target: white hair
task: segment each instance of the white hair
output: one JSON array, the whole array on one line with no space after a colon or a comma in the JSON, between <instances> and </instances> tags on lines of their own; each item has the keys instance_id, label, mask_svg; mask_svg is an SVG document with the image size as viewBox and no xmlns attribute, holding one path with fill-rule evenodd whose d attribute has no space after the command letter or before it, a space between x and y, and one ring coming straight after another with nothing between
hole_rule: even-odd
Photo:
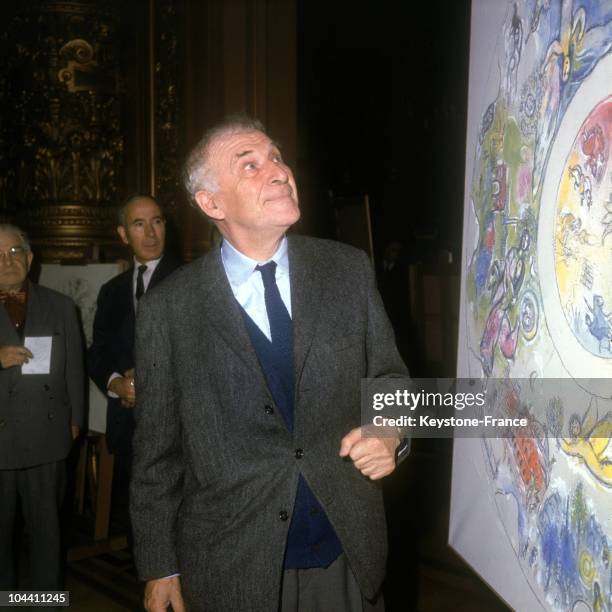
<instances>
[{"instance_id":1,"label":"white hair","mask_svg":"<svg viewBox=\"0 0 612 612\"><path fill-rule=\"evenodd\" d=\"M26 252L31 252L31 247L26 232L14 225L10 224L0 224L0 233L6 233L11 234L17 237L20 241L22 246Z\"/></svg>"},{"instance_id":2,"label":"white hair","mask_svg":"<svg viewBox=\"0 0 612 612\"><path fill-rule=\"evenodd\" d=\"M195 202L195 194L203 190L215 193L219 187L212 166L210 156L210 146L214 141L223 136L255 131L265 132L265 128L259 120L251 118L243 114L229 116L221 123L207 130L186 158L183 169L183 180L184 186L191 199L192 206Z\"/></svg>"}]
</instances>

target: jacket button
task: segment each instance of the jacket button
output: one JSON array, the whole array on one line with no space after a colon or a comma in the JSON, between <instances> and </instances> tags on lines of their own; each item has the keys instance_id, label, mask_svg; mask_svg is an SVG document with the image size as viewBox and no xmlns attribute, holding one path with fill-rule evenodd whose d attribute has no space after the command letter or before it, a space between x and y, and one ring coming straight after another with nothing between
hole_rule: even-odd
<instances>
[{"instance_id":1,"label":"jacket button","mask_svg":"<svg viewBox=\"0 0 612 612\"><path fill-rule=\"evenodd\" d=\"M303 449L299 448L295 450L295 457L296 459L300 459L304 456L304 452Z\"/></svg>"},{"instance_id":2,"label":"jacket button","mask_svg":"<svg viewBox=\"0 0 612 612\"><path fill-rule=\"evenodd\" d=\"M3 428L5 426L5 422L4 420L0 420L0 428Z\"/></svg>"},{"instance_id":3,"label":"jacket button","mask_svg":"<svg viewBox=\"0 0 612 612\"><path fill-rule=\"evenodd\" d=\"M282 509L279 513L279 519L284 522L288 520L288 515L287 511L283 510Z\"/></svg>"},{"instance_id":4,"label":"jacket button","mask_svg":"<svg viewBox=\"0 0 612 612\"><path fill-rule=\"evenodd\" d=\"M49 385L47 384L44 385L44 390L47 391L51 390L50 389Z\"/></svg>"},{"instance_id":5,"label":"jacket button","mask_svg":"<svg viewBox=\"0 0 612 612\"><path fill-rule=\"evenodd\" d=\"M49 420L53 420L55 415L54 414L53 412L49 412L48 414L48 418Z\"/></svg>"},{"instance_id":6,"label":"jacket button","mask_svg":"<svg viewBox=\"0 0 612 612\"><path fill-rule=\"evenodd\" d=\"M264 408L265 413L269 415L272 414L273 414L274 410L272 406L268 405L265 405Z\"/></svg>"}]
</instances>

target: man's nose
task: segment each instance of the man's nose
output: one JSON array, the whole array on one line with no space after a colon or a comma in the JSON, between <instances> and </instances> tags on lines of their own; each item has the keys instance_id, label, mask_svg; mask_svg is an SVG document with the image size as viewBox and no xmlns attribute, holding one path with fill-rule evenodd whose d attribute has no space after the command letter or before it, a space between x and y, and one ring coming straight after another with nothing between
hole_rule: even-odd
<instances>
[{"instance_id":1,"label":"man's nose","mask_svg":"<svg viewBox=\"0 0 612 612\"><path fill-rule=\"evenodd\" d=\"M284 184L288 182L289 176L287 169L284 165L280 164L272 164L273 167L271 173L270 179L271 183L276 184Z\"/></svg>"},{"instance_id":2,"label":"man's nose","mask_svg":"<svg viewBox=\"0 0 612 612\"><path fill-rule=\"evenodd\" d=\"M145 224L145 232L146 236L150 237L154 237L155 235L155 230L152 223L147 223L149 224Z\"/></svg>"}]
</instances>

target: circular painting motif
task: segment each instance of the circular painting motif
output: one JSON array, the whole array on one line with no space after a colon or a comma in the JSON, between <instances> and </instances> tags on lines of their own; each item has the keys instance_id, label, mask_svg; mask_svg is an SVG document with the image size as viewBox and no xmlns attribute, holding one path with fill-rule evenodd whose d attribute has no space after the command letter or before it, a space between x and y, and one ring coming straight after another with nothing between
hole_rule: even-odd
<instances>
[{"instance_id":1,"label":"circular painting motif","mask_svg":"<svg viewBox=\"0 0 612 612\"><path fill-rule=\"evenodd\" d=\"M485 381L492 413L507 416L522 414L528 425L511 429L507 438L483 438L479 450L463 444L455 448L456 465L466 465L485 482L480 488L461 473L457 480L478 492L472 504L453 491L453 502L460 508L456 538L461 550L488 581L498 585L501 571L509 579L503 595L512 603L524 601L513 589L516 584L531 592L542 610L612 610L612 513L612 406L611 395L612 361L612 0L565 0L558 2L509 0L489 76L475 79L475 92L489 92L489 97L475 98L481 116L471 121L469 133L474 152L464 230L466 274L462 304L465 351L460 355L459 372ZM505 533L477 551L463 534L472 519L476 540L484 524L492 534ZM509 547L517 563L495 568L489 562L499 550L506 560ZM477 11L489 3L474 2Z\"/></svg>"},{"instance_id":2,"label":"circular painting motif","mask_svg":"<svg viewBox=\"0 0 612 612\"><path fill-rule=\"evenodd\" d=\"M609 142L612 136L612 97L608 97L593 108L578 131L564 166L556 202L555 235L555 273L559 296L566 323L582 346L592 354L608 359L612 359L612 328L610 311L612 306L612 276L611 272L612 238L612 184L608 179L610 172Z\"/></svg>"},{"instance_id":3,"label":"circular painting motif","mask_svg":"<svg viewBox=\"0 0 612 612\"><path fill-rule=\"evenodd\" d=\"M602 59L578 90L560 123L557 135L552 143L550 157L543 179L539 224L538 262L544 310L551 339L568 374L577 379L598 397L609 397L609 378L612 374L612 185L610 145L612 138L612 97L609 91L610 76L612 72L612 55Z\"/></svg>"}]
</instances>

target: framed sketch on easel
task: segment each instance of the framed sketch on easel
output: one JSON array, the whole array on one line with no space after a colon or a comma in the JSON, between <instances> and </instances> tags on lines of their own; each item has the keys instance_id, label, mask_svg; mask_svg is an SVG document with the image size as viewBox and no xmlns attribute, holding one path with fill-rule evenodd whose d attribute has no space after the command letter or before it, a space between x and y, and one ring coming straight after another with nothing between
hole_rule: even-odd
<instances>
[{"instance_id":1,"label":"framed sketch on easel","mask_svg":"<svg viewBox=\"0 0 612 612\"><path fill-rule=\"evenodd\" d=\"M57 290L72 298L80 311L86 346L91 344L97 296L101 286L112 277L122 271L120 263L106 264L69 265L51 264L42 264L39 281L41 285ZM94 384L90 381L89 390L89 407L88 422L89 430L102 433L106 431L106 399Z\"/></svg>"}]
</instances>

